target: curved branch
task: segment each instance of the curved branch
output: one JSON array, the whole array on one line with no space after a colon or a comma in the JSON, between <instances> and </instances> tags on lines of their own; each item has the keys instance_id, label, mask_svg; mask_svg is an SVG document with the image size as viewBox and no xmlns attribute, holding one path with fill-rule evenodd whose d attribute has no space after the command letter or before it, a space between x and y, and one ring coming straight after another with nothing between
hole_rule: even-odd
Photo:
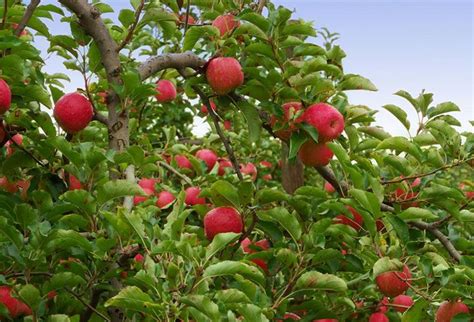
<instances>
[{"instance_id":1,"label":"curved branch","mask_svg":"<svg viewBox=\"0 0 474 322\"><path fill-rule=\"evenodd\" d=\"M140 4L135 13L135 19L133 23L130 27L128 31L128 33L126 37L119 46L118 45L117 52L118 52L122 49L129 43L138 24L140 17L142 11L145 4L145 0L141 0Z\"/></svg>"},{"instance_id":2,"label":"curved branch","mask_svg":"<svg viewBox=\"0 0 474 322\"><path fill-rule=\"evenodd\" d=\"M189 67L189 68L198 69L202 67L206 64L206 61L195 54L189 51L183 53L172 53L160 55L150 58L141 64L138 69L139 73L141 79L144 80L150 77L159 71L169 68L173 68L179 70Z\"/></svg>"},{"instance_id":3,"label":"curved branch","mask_svg":"<svg viewBox=\"0 0 474 322\"><path fill-rule=\"evenodd\" d=\"M34 11L39 4L41 0L31 0L29 5L27 7L22 18L15 31L15 35L18 37L20 36L22 32L25 28L28 22L32 16L34 12Z\"/></svg>"}]
</instances>

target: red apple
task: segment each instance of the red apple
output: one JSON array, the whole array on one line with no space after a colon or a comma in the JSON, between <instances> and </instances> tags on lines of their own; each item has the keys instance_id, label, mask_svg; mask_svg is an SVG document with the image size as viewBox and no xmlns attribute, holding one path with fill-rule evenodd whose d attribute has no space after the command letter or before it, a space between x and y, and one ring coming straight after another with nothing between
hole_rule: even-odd
<instances>
[{"instance_id":1,"label":"red apple","mask_svg":"<svg viewBox=\"0 0 474 322\"><path fill-rule=\"evenodd\" d=\"M153 191L153 193L156 191L155 186L161 180L154 178L143 178L138 181L138 185L143 188L146 189Z\"/></svg>"},{"instance_id":2,"label":"red apple","mask_svg":"<svg viewBox=\"0 0 474 322\"><path fill-rule=\"evenodd\" d=\"M241 216L239 212L235 208L229 207L219 207L213 209L206 214L204 218L204 229L206 236L209 240L213 239L216 234L229 232L240 233L243 231L243 224Z\"/></svg>"},{"instance_id":3,"label":"red apple","mask_svg":"<svg viewBox=\"0 0 474 322\"><path fill-rule=\"evenodd\" d=\"M22 199L26 200L28 196L27 194L31 183L29 179L24 179L26 180L20 180L16 182L16 185L19 189L20 187L21 195Z\"/></svg>"},{"instance_id":4,"label":"red apple","mask_svg":"<svg viewBox=\"0 0 474 322\"><path fill-rule=\"evenodd\" d=\"M3 176L5 177L0 177L0 188L10 193L16 193L18 190L18 188L16 184L9 181L7 177Z\"/></svg>"},{"instance_id":5,"label":"red apple","mask_svg":"<svg viewBox=\"0 0 474 322\"><path fill-rule=\"evenodd\" d=\"M11 156L14 152L15 150L14 148L17 144L18 146L22 145L23 141L23 136L20 134L18 133L11 137L11 140L10 140L5 143L6 151L6 155L7 157Z\"/></svg>"},{"instance_id":6,"label":"red apple","mask_svg":"<svg viewBox=\"0 0 474 322\"><path fill-rule=\"evenodd\" d=\"M253 182L254 181L255 181L257 177L257 169L253 163L248 163L244 165L242 163L240 166L241 173L244 175L248 175L251 176Z\"/></svg>"},{"instance_id":7,"label":"red apple","mask_svg":"<svg viewBox=\"0 0 474 322\"><path fill-rule=\"evenodd\" d=\"M220 30L219 31L221 36L223 36L226 34L231 32L240 25L239 21L234 18L236 17L230 14L225 15L218 16L213 22L212 25L213 26Z\"/></svg>"},{"instance_id":8,"label":"red apple","mask_svg":"<svg viewBox=\"0 0 474 322\"><path fill-rule=\"evenodd\" d=\"M376 284L378 285L380 292L386 296L394 297L404 293L408 289L411 282L410 281L412 275L408 267L404 265L403 271L399 272L395 271L384 272L376 277Z\"/></svg>"},{"instance_id":9,"label":"red apple","mask_svg":"<svg viewBox=\"0 0 474 322\"><path fill-rule=\"evenodd\" d=\"M446 302L441 303L441 304L436 313L435 320L435 322L449 322L457 315L461 313L469 313L469 308L464 303L460 302L444 301Z\"/></svg>"},{"instance_id":10,"label":"red apple","mask_svg":"<svg viewBox=\"0 0 474 322\"><path fill-rule=\"evenodd\" d=\"M194 25L196 22L195 18L191 15L189 13L187 21L189 27L189 25ZM184 26L186 19L186 13L181 13L183 14L179 15L179 20Z\"/></svg>"},{"instance_id":11,"label":"red apple","mask_svg":"<svg viewBox=\"0 0 474 322\"><path fill-rule=\"evenodd\" d=\"M196 157L197 158L203 161L204 161L207 166L208 171L212 170L217 161L217 156L212 150L206 149L202 149L198 151L197 151L195 155Z\"/></svg>"},{"instance_id":12,"label":"red apple","mask_svg":"<svg viewBox=\"0 0 474 322\"><path fill-rule=\"evenodd\" d=\"M167 207L172 203L175 201L176 197L171 193L167 191L162 191L157 195L158 199L157 198L156 204L159 208L163 209Z\"/></svg>"},{"instance_id":13,"label":"red apple","mask_svg":"<svg viewBox=\"0 0 474 322\"><path fill-rule=\"evenodd\" d=\"M256 248L261 250L265 250L269 248L270 247L270 243L266 239L260 240L254 243L251 242L249 238L245 238L241 243L241 245L242 249L245 254L249 254L259 252L256 250L252 249L252 248ZM265 271L268 271L268 266L265 260L259 258L255 258L250 260L260 267ZM252 245L251 249L250 245Z\"/></svg>"},{"instance_id":14,"label":"red apple","mask_svg":"<svg viewBox=\"0 0 474 322\"><path fill-rule=\"evenodd\" d=\"M259 164L261 167L266 168L272 168L272 166L273 166L271 162L264 160L265 161L261 161Z\"/></svg>"},{"instance_id":15,"label":"red apple","mask_svg":"<svg viewBox=\"0 0 474 322\"><path fill-rule=\"evenodd\" d=\"M15 318L22 315L31 315L32 313L31 309L24 303L16 298L11 296L11 288L8 286L0 286L0 301L8 310L11 317Z\"/></svg>"},{"instance_id":16,"label":"red apple","mask_svg":"<svg viewBox=\"0 0 474 322\"><path fill-rule=\"evenodd\" d=\"M11 103L11 91L9 85L4 80L0 78L0 115L5 113L10 107Z\"/></svg>"},{"instance_id":17,"label":"red apple","mask_svg":"<svg viewBox=\"0 0 474 322\"><path fill-rule=\"evenodd\" d=\"M344 129L344 119L341 113L335 108L328 104L324 103L317 103L312 105L304 112L303 117L304 121L312 126L319 132L318 142L325 142L333 140L340 136Z\"/></svg>"},{"instance_id":18,"label":"red apple","mask_svg":"<svg viewBox=\"0 0 474 322\"><path fill-rule=\"evenodd\" d=\"M204 198L200 198L199 195L201 193L201 189L197 187L190 187L185 190L185 202L186 204L191 206L200 204L204 204L206 203L206 199Z\"/></svg>"},{"instance_id":19,"label":"red apple","mask_svg":"<svg viewBox=\"0 0 474 322\"><path fill-rule=\"evenodd\" d=\"M134 261L137 263L143 263L144 261L144 256L141 254L136 254L134 258Z\"/></svg>"},{"instance_id":20,"label":"red apple","mask_svg":"<svg viewBox=\"0 0 474 322\"><path fill-rule=\"evenodd\" d=\"M71 174L68 175L68 180L69 182L68 187L70 191L75 190L83 189L82 183L73 175Z\"/></svg>"},{"instance_id":21,"label":"red apple","mask_svg":"<svg viewBox=\"0 0 474 322\"><path fill-rule=\"evenodd\" d=\"M388 317L385 314L379 312L371 314L369 318L369 322L389 322L389 321Z\"/></svg>"},{"instance_id":22,"label":"red apple","mask_svg":"<svg viewBox=\"0 0 474 322\"><path fill-rule=\"evenodd\" d=\"M363 218L354 208L350 206L346 206L347 209L352 213L353 217L354 218L350 218L344 215L337 215L334 220L338 223L348 225L355 229L356 230L360 230L362 227L363 222Z\"/></svg>"},{"instance_id":23,"label":"red apple","mask_svg":"<svg viewBox=\"0 0 474 322\"><path fill-rule=\"evenodd\" d=\"M299 152L299 156L304 165L308 166L312 166L319 167L327 165L333 157L333 153L331 149L324 144L326 143L317 143L310 139L302 145Z\"/></svg>"},{"instance_id":24,"label":"red apple","mask_svg":"<svg viewBox=\"0 0 474 322\"><path fill-rule=\"evenodd\" d=\"M207 80L214 92L219 95L224 95L230 92L236 88L242 85L244 81L244 75L240 63L235 58L229 57L218 57L213 59L209 62L206 70L206 74Z\"/></svg>"},{"instance_id":25,"label":"red apple","mask_svg":"<svg viewBox=\"0 0 474 322\"><path fill-rule=\"evenodd\" d=\"M142 189L146 195L147 196L134 196L133 201L134 205L136 205L145 201L146 201L149 197L150 196L154 194L154 190L153 190L146 188L142 188Z\"/></svg>"},{"instance_id":26,"label":"red apple","mask_svg":"<svg viewBox=\"0 0 474 322\"><path fill-rule=\"evenodd\" d=\"M224 128L228 131L230 131L232 127L232 124L230 120L225 120L223 123Z\"/></svg>"},{"instance_id":27,"label":"red apple","mask_svg":"<svg viewBox=\"0 0 474 322\"><path fill-rule=\"evenodd\" d=\"M177 155L174 157L178 167L182 169L188 169L192 170L193 168L191 163L187 157L183 155Z\"/></svg>"},{"instance_id":28,"label":"red apple","mask_svg":"<svg viewBox=\"0 0 474 322\"><path fill-rule=\"evenodd\" d=\"M377 310L380 313L386 313L388 310L389 301L388 297L385 297L378 303Z\"/></svg>"},{"instance_id":29,"label":"red apple","mask_svg":"<svg viewBox=\"0 0 474 322\"><path fill-rule=\"evenodd\" d=\"M54 290L51 291L47 293L47 297L50 301L51 300L57 296L57 292Z\"/></svg>"},{"instance_id":30,"label":"red apple","mask_svg":"<svg viewBox=\"0 0 474 322\"><path fill-rule=\"evenodd\" d=\"M220 159L219 162L218 175L221 176L225 174L225 169L228 168L232 168L233 166L231 162L227 159Z\"/></svg>"},{"instance_id":31,"label":"red apple","mask_svg":"<svg viewBox=\"0 0 474 322\"><path fill-rule=\"evenodd\" d=\"M381 219L377 219L375 223L376 223L376 227L378 232L380 232L384 230L385 228L385 226L382 220Z\"/></svg>"},{"instance_id":32,"label":"red apple","mask_svg":"<svg viewBox=\"0 0 474 322\"><path fill-rule=\"evenodd\" d=\"M96 94L99 96L98 102L102 104L106 104L107 102L107 97L108 95L106 91L102 91Z\"/></svg>"},{"instance_id":33,"label":"red apple","mask_svg":"<svg viewBox=\"0 0 474 322\"><path fill-rule=\"evenodd\" d=\"M336 191L334 187L328 182L325 182L324 187L324 188L326 191L326 192L330 193L334 193Z\"/></svg>"},{"instance_id":34,"label":"red apple","mask_svg":"<svg viewBox=\"0 0 474 322\"><path fill-rule=\"evenodd\" d=\"M201 107L201 113L206 114L208 113L208 110L206 105L204 103ZM215 103L211 100L209 100L210 105L213 111L216 111L217 109L217 107Z\"/></svg>"},{"instance_id":35,"label":"red apple","mask_svg":"<svg viewBox=\"0 0 474 322\"><path fill-rule=\"evenodd\" d=\"M262 179L266 181L268 181L272 180L272 175L270 174L266 174L262 176Z\"/></svg>"},{"instance_id":36,"label":"red apple","mask_svg":"<svg viewBox=\"0 0 474 322\"><path fill-rule=\"evenodd\" d=\"M295 120L293 120L293 116L299 111L303 109L303 105L299 102L288 102L282 105L283 113L283 118L278 118L273 115L270 120L270 125L273 127L277 126L279 128L287 124L287 128L275 131L275 135L279 138L285 141L289 141L292 132L296 130L296 124L303 122L303 115L301 115Z\"/></svg>"},{"instance_id":37,"label":"red apple","mask_svg":"<svg viewBox=\"0 0 474 322\"><path fill-rule=\"evenodd\" d=\"M403 313L404 312L411 307L414 303L414 302L411 296L405 295L397 295L393 300L394 307L396 311Z\"/></svg>"},{"instance_id":38,"label":"red apple","mask_svg":"<svg viewBox=\"0 0 474 322\"><path fill-rule=\"evenodd\" d=\"M157 93L155 96L158 101L158 102L163 103L170 102L174 100L176 98L177 94L175 86L171 81L167 80L161 80L157 81L156 86Z\"/></svg>"},{"instance_id":39,"label":"red apple","mask_svg":"<svg viewBox=\"0 0 474 322\"><path fill-rule=\"evenodd\" d=\"M62 96L56 103L53 114L62 129L68 133L75 133L80 131L87 127L93 117L93 107L88 99L79 93L72 93Z\"/></svg>"}]
</instances>

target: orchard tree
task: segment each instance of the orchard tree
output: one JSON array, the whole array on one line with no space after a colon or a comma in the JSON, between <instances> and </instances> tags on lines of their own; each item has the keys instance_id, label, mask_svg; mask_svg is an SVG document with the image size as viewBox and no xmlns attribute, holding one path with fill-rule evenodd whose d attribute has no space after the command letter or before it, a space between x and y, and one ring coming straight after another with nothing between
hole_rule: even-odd
<instances>
[{"instance_id":1,"label":"orchard tree","mask_svg":"<svg viewBox=\"0 0 474 322\"><path fill-rule=\"evenodd\" d=\"M4 0L0 10L0 138L2 149L0 164L0 312L1 320L24 319L31 321L287 321L471 321L474 304L474 177L474 134L459 132L460 123L451 113L460 110L453 102L433 102L433 93L414 95L402 90L394 94L407 100L406 106L383 105L407 130L407 136L394 136L375 124L376 109L349 103L347 90L377 90L374 84L360 75L344 73L343 60L347 54L334 42L338 35L291 16L293 12L264 0L133 0L111 20L102 16L113 13L112 1L60 0L46 5L34 0L26 5L17 0ZM193 118L198 115L206 118L212 130L204 138L191 136ZM43 71L45 64L62 61L71 74L49 74ZM65 91L65 85L78 74L83 85L74 92ZM40 53L32 39L45 38L49 44L48 53ZM62 21L62 30L48 30L45 20ZM405 108L416 110L418 121L408 120Z\"/></svg>"}]
</instances>

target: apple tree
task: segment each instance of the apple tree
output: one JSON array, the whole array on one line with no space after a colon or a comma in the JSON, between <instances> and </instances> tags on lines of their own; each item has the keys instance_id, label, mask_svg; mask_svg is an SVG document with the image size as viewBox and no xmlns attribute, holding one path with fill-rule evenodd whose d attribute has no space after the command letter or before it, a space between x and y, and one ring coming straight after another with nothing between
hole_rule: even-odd
<instances>
[{"instance_id":1,"label":"apple tree","mask_svg":"<svg viewBox=\"0 0 474 322\"><path fill-rule=\"evenodd\" d=\"M113 1L60 0L51 2L4 0L0 9L0 143L0 319L38 321L427 321L471 321L474 304L474 175L474 134L459 131L460 122L452 114L460 109L454 102L435 102L433 94L423 91L418 95L401 90L394 94L407 100L405 106L392 105L390 96L383 107L407 129L407 136L394 136L375 124L377 110L349 103L348 90L376 91L376 86L362 75L345 73L343 63L346 53L336 43L337 35L294 17L292 11L264 0L131 0L129 8L114 12ZM211 130L205 137L194 137L191 130L196 116L205 118ZM45 65L63 63L69 74L45 73ZM43 38L50 44L46 53L38 51L34 43ZM48 30L47 20L62 21L62 30ZM65 90L72 78L83 85L74 92ZM414 109L418 118L415 123L407 117L406 109Z\"/></svg>"}]
</instances>

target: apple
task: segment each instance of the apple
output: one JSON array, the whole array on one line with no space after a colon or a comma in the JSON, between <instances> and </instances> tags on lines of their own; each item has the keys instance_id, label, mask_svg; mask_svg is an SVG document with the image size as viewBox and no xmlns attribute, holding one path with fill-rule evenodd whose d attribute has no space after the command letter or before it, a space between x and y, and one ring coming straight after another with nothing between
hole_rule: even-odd
<instances>
[{"instance_id":1,"label":"apple","mask_svg":"<svg viewBox=\"0 0 474 322\"><path fill-rule=\"evenodd\" d=\"M206 71L206 76L207 80L211 87L217 95L224 95L230 92L236 88L242 85L244 81L244 75L240 63L235 58L229 57L218 57L211 60L208 64Z\"/></svg>"},{"instance_id":2,"label":"apple","mask_svg":"<svg viewBox=\"0 0 474 322\"><path fill-rule=\"evenodd\" d=\"M334 155L331 149L324 143L317 143L310 139L302 145L299 151L299 156L304 165L309 166L319 167L327 165L330 161Z\"/></svg>"},{"instance_id":3,"label":"apple","mask_svg":"<svg viewBox=\"0 0 474 322\"><path fill-rule=\"evenodd\" d=\"M204 161L207 166L208 171L212 170L217 161L217 156L212 150L206 149L200 149L202 150L198 150L195 155L196 157L197 158L203 161Z\"/></svg>"},{"instance_id":4,"label":"apple","mask_svg":"<svg viewBox=\"0 0 474 322\"><path fill-rule=\"evenodd\" d=\"M174 202L176 198L173 194L167 191L161 191L157 196L156 206L157 206L161 209L167 208L170 204Z\"/></svg>"},{"instance_id":5,"label":"apple","mask_svg":"<svg viewBox=\"0 0 474 322\"><path fill-rule=\"evenodd\" d=\"M191 163L187 157L183 155L176 155L174 158L178 167L182 169L188 169L192 170L193 168Z\"/></svg>"},{"instance_id":6,"label":"apple","mask_svg":"<svg viewBox=\"0 0 474 322\"><path fill-rule=\"evenodd\" d=\"M240 166L241 173L244 175L249 175L252 179L252 181L255 181L257 177L257 169L253 163L248 163L244 165L242 163Z\"/></svg>"},{"instance_id":7,"label":"apple","mask_svg":"<svg viewBox=\"0 0 474 322\"><path fill-rule=\"evenodd\" d=\"M296 123L301 123L303 120L303 115L301 115L295 120L293 120L293 116L299 111L303 109L303 106L301 102L288 102L282 105L283 113L283 118L278 118L273 115L270 120L270 126L275 127L281 128L283 125L287 125L287 128L278 130L275 131L275 135L279 138L285 141L289 140L293 131L297 130Z\"/></svg>"},{"instance_id":8,"label":"apple","mask_svg":"<svg viewBox=\"0 0 474 322\"><path fill-rule=\"evenodd\" d=\"M204 220L204 229L206 237L211 241L214 237L214 236L220 233L232 232L237 233L242 233L243 229L243 225L242 218L240 214L236 209L232 207L225 206L223 207L218 207L211 210L205 215Z\"/></svg>"},{"instance_id":9,"label":"apple","mask_svg":"<svg viewBox=\"0 0 474 322\"><path fill-rule=\"evenodd\" d=\"M378 312L376 313L371 314L369 318L369 322L389 322L389 320L387 316L383 313Z\"/></svg>"},{"instance_id":10,"label":"apple","mask_svg":"<svg viewBox=\"0 0 474 322\"><path fill-rule=\"evenodd\" d=\"M0 301L7 309L11 317L14 318L18 317L22 315L31 315L32 313L31 309L24 303L18 299L11 296L11 288L8 286L0 286Z\"/></svg>"},{"instance_id":11,"label":"apple","mask_svg":"<svg viewBox=\"0 0 474 322\"><path fill-rule=\"evenodd\" d=\"M313 126L317 130L319 135L318 140L320 142L325 142L333 140L340 136L344 129L344 120L343 116L337 109L330 105L325 103L317 103L312 105L306 109L303 115L303 121Z\"/></svg>"},{"instance_id":12,"label":"apple","mask_svg":"<svg viewBox=\"0 0 474 322\"><path fill-rule=\"evenodd\" d=\"M204 103L201 107L201 113L206 114L208 113L208 110L206 105ZM217 107L215 103L211 100L209 100L210 105L213 111L216 111L217 109Z\"/></svg>"},{"instance_id":13,"label":"apple","mask_svg":"<svg viewBox=\"0 0 474 322\"><path fill-rule=\"evenodd\" d=\"M394 309L399 312L403 313L404 312L411 307L414 303L414 302L411 296L405 295L398 295L393 299Z\"/></svg>"},{"instance_id":14,"label":"apple","mask_svg":"<svg viewBox=\"0 0 474 322\"><path fill-rule=\"evenodd\" d=\"M259 164L261 167L266 168L272 168L273 166L271 162L264 160L265 161L261 161Z\"/></svg>"},{"instance_id":15,"label":"apple","mask_svg":"<svg viewBox=\"0 0 474 322\"><path fill-rule=\"evenodd\" d=\"M47 296L48 300L52 300L53 299L57 296L57 292L54 290L50 291L47 294Z\"/></svg>"},{"instance_id":16,"label":"apple","mask_svg":"<svg viewBox=\"0 0 474 322\"><path fill-rule=\"evenodd\" d=\"M200 198L199 195L201 193L201 189L197 187L190 187L185 190L185 202L186 204L191 206L200 204L204 204L206 203L206 199L204 198Z\"/></svg>"},{"instance_id":17,"label":"apple","mask_svg":"<svg viewBox=\"0 0 474 322\"><path fill-rule=\"evenodd\" d=\"M82 183L74 176L74 175L70 174L68 176L68 188L70 191L75 190L83 189Z\"/></svg>"},{"instance_id":18,"label":"apple","mask_svg":"<svg viewBox=\"0 0 474 322\"><path fill-rule=\"evenodd\" d=\"M324 186L324 190L329 193L334 193L336 191L334 187L328 182L325 182Z\"/></svg>"},{"instance_id":19,"label":"apple","mask_svg":"<svg viewBox=\"0 0 474 322\"><path fill-rule=\"evenodd\" d=\"M268 240L264 239L258 241L254 243L253 244L249 238L245 238L241 243L241 245L242 249L245 254L257 253L259 251L254 249L265 250L269 248L270 244ZM260 267L265 271L267 272L268 271L268 267L266 261L263 259L257 258L253 258L255 259L251 259L251 261Z\"/></svg>"},{"instance_id":20,"label":"apple","mask_svg":"<svg viewBox=\"0 0 474 322\"><path fill-rule=\"evenodd\" d=\"M5 143L6 151L6 156L8 157L12 155L15 149L14 148L15 145L19 145L18 146L22 145L23 141L23 136L20 134L18 133L11 137L11 140L10 140Z\"/></svg>"},{"instance_id":21,"label":"apple","mask_svg":"<svg viewBox=\"0 0 474 322\"><path fill-rule=\"evenodd\" d=\"M195 18L191 15L189 13L187 21L188 26L190 25L194 25L196 22ZM183 14L179 15L179 20L184 26L186 19L186 13L181 13Z\"/></svg>"},{"instance_id":22,"label":"apple","mask_svg":"<svg viewBox=\"0 0 474 322\"><path fill-rule=\"evenodd\" d=\"M28 30L27 32L24 28L19 35L20 37L24 36L28 36ZM16 32L17 29L19 25L16 23L12 23L12 29Z\"/></svg>"},{"instance_id":23,"label":"apple","mask_svg":"<svg viewBox=\"0 0 474 322\"><path fill-rule=\"evenodd\" d=\"M450 301L446 301L442 303L441 304L436 313L435 318L435 322L449 322L457 315L461 313L469 313L469 308L464 303L457 301L456 302Z\"/></svg>"},{"instance_id":24,"label":"apple","mask_svg":"<svg viewBox=\"0 0 474 322\"><path fill-rule=\"evenodd\" d=\"M385 226L382 220L381 219L377 219L375 223L376 223L376 227L378 232L380 232L384 230L385 228Z\"/></svg>"},{"instance_id":25,"label":"apple","mask_svg":"<svg viewBox=\"0 0 474 322\"><path fill-rule=\"evenodd\" d=\"M154 194L154 190L146 188L142 188L142 189L146 195L147 196L134 196L133 201L134 205L136 205L145 201L149 198L149 196L153 195Z\"/></svg>"},{"instance_id":26,"label":"apple","mask_svg":"<svg viewBox=\"0 0 474 322\"><path fill-rule=\"evenodd\" d=\"M213 21L212 25L218 29L219 29L220 35L223 36L228 33L230 33L236 28L240 25L240 21L236 20L234 15L230 14L227 14L219 16Z\"/></svg>"},{"instance_id":27,"label":"apple","mask_svg":"<svg viewBox=\"0 0 474 322\"><path fill-rule=\"evenodd\" d=\"M157 93L155 96L158 101L158 102L163 103L170 102L174 100L176 98L177 94L175 86L171 81L167 80L160 80L156 82L156 87Z\"/></svg>"},{"instance_id":28,"label":"apple","mask_svg":"<svg viewBox=\"0 0 474 322\"><path fill-rule=\"evenodd\" d=\"M404 293L408 289L410 285L410 280L412 276L408 266L404 265L402 272L393 271L385 272L377 276L375 280L381 293L387 296L394 297Z\"/></svg>"},{"instance_id":29,"label":"apple","mask_svg":"<svg viewBox=\"0 0 474 322\"><path fill-rule=\"evenodd\" d=\"M218 173L219 176L221 176L225 174L225 169L228 168L232 168L233 166L231 162L227 159L221 159L217 162L219 162Z\"/></svg>"},{"instance_id":30,"label":"apple","mask_svg":"<svg viewBox=\"0 0 474 322\"><path fill-rule=\"evenodd\" d=\"M388 310L389 301L388 297L384 297L378 304L377 307L377 311L380 313L386 313Z\"/></svg>"},{"instance_id":31,"label":"apple","mask_svg":"<svg viewBox=\"0 0 474 322\"><path fill-rule=\"evenodd\" d=\"M88 99L79 93L70 93L63 96L56 102L53 113L55 118L63 130L72 134L80 131L87 127L93 117L93 109L92 105Z\"/></svg>"},{"instance_id":32,"label":"apple","mask_svg":"<svg viewBox=\"0 0 474 322\"><path fill-rule=\"evenodd\" d=\"M99 103L103 104L107 104L107 97L108 95L106 91L102 91L96 94L99 96L98 102L99 100Z\"/></svg>"},{"instance_id":33,"label":"apple","mask_svg":"<svg viewBox=\"0 0 474 322\"><path fill-rule=\"evenodd\" d=\"M341 214L342 215L337 215L335 218L335 222L342 224L348 225L358 231L362 228L363 221L363 217L352 207L350 206L346 206L347 209L352 213L353 217L353 219Z\"/></svg>"},{"instance_id":34,"label":"apple","mask_svg":"<svg viewBox=\"0 0 474 322\"><path fill-rule=\"evenodd\" d=\"M16 193L18 190L18 188L16 184L9 181L7 177L3 176L5 177L0 177L0 187L4 190L10 193Z\"/></svg>"},{"instance_id":35,"label":"apple","mask_svg":"<svg viewBox=\"0 0 474 322\"><path fill-rule=\"evenodd\" d=\"M19 189L20 187L21 195L22 199L27 199L28 195L28 193L27 195L31 183L29 179L24 179L26 180L20 180L16 182L16 185Z\"/></svg>"},{"instance_id":36,"label":"apple","mask_svg":"<svg viewBox=\"0 0 474 322\"><path fill-rule=\"evenodd\" d=\"M141 254L136 254L134 258L134 261L137 263L143 263L144 261L144 256Z\"/></svg>"},{"instance_id":37,"label":"apple","mask_svg":"<svg viewBox=\"0 0 474 322\"><path fill-rule=\"evenodd\" d=\"M11 103L11 91L9 86L6 82L6 81L0 78L0 115L5 113L10 107Z\"/></svg>"},{"instance_id":38,"label":"apple","mask_svg":"<svg viewBox=\"0 0 474 322\"><path fill-rule=\"evenodd\" d=\"M262 179L266 181L268 181L272 180L272 175L270 174L266 174L262 176Z\"/></svg>"},{"instance_id":39,"label":"apple","mask_svg":"<svg viewBox=\"0 0 474 322\"><path fill-rule=\"evenodd\" d=\"M230 131L232 127L232 124L230 120L224 120L223 124L224 128L228 131Z\"/></svg>"},{"instance_id":40,"label":"apple","mask_svg":"<svg viewBox=\"0 0 474 322\"><path fill-rule=\"evenodd\" d=\"M147 189L153 191L154 194L155 190L156 192L155 185L160 182L160 180L155 178L143 178L138 181L138 185L142 188Z\"/></svg>"}]
</instances>

